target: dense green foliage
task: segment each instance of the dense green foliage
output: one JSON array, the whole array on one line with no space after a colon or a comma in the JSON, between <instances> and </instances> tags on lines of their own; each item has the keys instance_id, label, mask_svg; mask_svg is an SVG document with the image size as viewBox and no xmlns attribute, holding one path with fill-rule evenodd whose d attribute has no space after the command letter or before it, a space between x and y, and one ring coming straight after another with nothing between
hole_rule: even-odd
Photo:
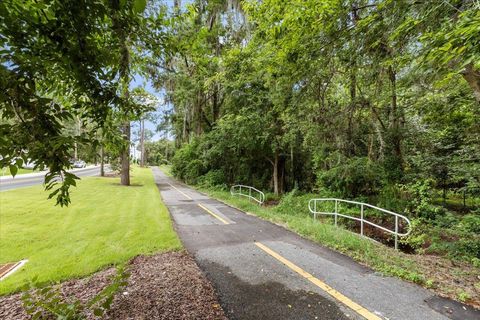
<instances>
[{"instance_id":1,"label":"dense green foliage","mask_svg":"<svg viewBox=\"0 0 480 320\"><path fill-rule=\"evenodd\" d=\"M172 173L187 182L209 186L242 183L268 190L277 195L296 189L345 198L355 198L391 209L417 219L411 245L419 250L429 245L427 231L437 230L431 236L439 237L439 230L446 229L445 237L469 241L458 254L480 258L480 240L474 229L479 220L480 170L480 14L478 2L453 0L442 1L376 0L211 1L197 0L183 8L175 8L166 25L169 50L152 51L152 80L167 91L168 100L174 106L170 120L178 149L172 161ZM438 248L443 252L452 252L457 249ZM159 68L154 64L160 60L165 63ZM423 233L423 240L415 236ZM470 213L464 218L459 214Z\"/></svg>"},{"instance_id":2,"label":"dense green foliage","mask_svg":"<svg viewBox=\"0 0 480 320\"><path fill-rule=\"evenodd\" d=\"M133 49L139 41L145 22L143 15L147 0L78 0L2 0L0 4L0 149L0 168L9 167L13 175L26 161L35 161L37 168L49 168L45 181L46 189L52 189L51 197L57 196L57 204L65 205L69 204L69 186L74 185L76 177L66 171L70 166L69 162L78 143L94 145L99 143L99 132L117 144L128 145L118 129L118 123L128 121L135 113L136 107L128 94L130 74L133 67ZM72 122L80 123L84 129L81 133L67 130ZM62 182L58 187L58 177Z\"/></svg>"},{"instance_id":3,"label":"dense green foliage","mask_svg":"<svg viewBox=\"0 0 480 320\"><path fill-rule=\"evenodd\" d=\"M169 140L164 139L156 141L147 141L145 144L145 152L146 162L148 165L157 166L170 163L174 155L175 151L174 143Z\"/></svg>"},{"instance_id":4,"label":"dense green foliage","mask_svg":"<svg viewBox=\"0 0 480 320\"><path fill-rule=\"evenodd\" d=\"M196 1L183 12L176 11L170 21L170 41L176 44L172 51L162 53L168 67L155 74L157 82L164 85L175 108L172 119L178 147L187 144L174 161L174 171L183 178L192 181L212 170L219 170L227 183L242 182L273 189L277 194L298 186L303 189L325 188L348 197L376 195L387 185L403 184L420 179L431 178L436 188L448 190L465 190L471 196L479 192L480 116L475 86L465 74L471 69L478 75L480 56L478 46L479 9L474 2L447 1L418 3L409 1L281 1L271 0L226 6L224 1Z\"/></svg>"}]
</instances>

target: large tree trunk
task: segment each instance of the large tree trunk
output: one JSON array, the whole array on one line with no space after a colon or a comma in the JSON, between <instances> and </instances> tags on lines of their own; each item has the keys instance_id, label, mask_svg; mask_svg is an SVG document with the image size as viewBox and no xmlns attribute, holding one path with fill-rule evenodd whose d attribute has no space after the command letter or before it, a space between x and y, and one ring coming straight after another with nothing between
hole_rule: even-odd
<instances>
[{"instance_id":1,"label":"large tree trunk","mask_svg":"<svg viewBox=\"0 0 480 320\"><path fill-rule=\"evenodd\" d=\"M181 142L188 142L187 129L187 104L185 104L184 111L183 125L182 130L182 137Z\"/></svg>"},{"instance_id":2,"label":"large tree trunk","mask_svg":"<svg viewBox=\"0 0 480 320\"><path fill-rule=\"evenodd\" d=\"M220 109L219 111L218 87L216 83L212 86L214 86L214 88L212 100L212 111L213 119L212 124L215 124L219 117Z\"/></svg>"},{"instance_id":3,"label":"large tree trunk","mask_svg":"<svg viewBox=\"0 0 480 320\"><path fill-rule=\"evenodd\" d=\"M274 159L273 164L273 181L274 193L277 197L279 194L279 179L278 175L279 163L279 155L278 151L275 151Z\"/></svg>"},{"instance_id":4,"label":"large tree trunk","mask_svg":"<svg viewBox=\"0 0 480 320\"><path fill-rule=\"evenodd\" d=\"M165 132L164 138L165 144L166 142L165 149L165 158L168 162L169 160L169 149L167 137L167 132Z\"/></svg>"},{"instance_id":5,"label":"large tree trunk","mask_svg":"<svg viewBox=\"0 0 480 320\"><path fill-rule=\"evenodd\" d=\"M130 184L130 153L130 123L127 121L124 125L123 130L125 142L125 146L121 156L121 184L127 186L131 185Z\"/></svg>"},{"instance_id":6,"label":"large tree trunk","mask_svg":"<svg viewBox=\"0 0 480 320\"><path fill-rule=\"evenodd\" d=\"M344 152L347 157L352 157L355 153L354 130L354 123L353 118L355 113L356 103L356 88L357 84L356 77L355 62L352 62L351 66L350 77L350 102L348 110L347 109L348 115L348 120L346 132L346 139L344 147Z\"/></svg>"},{"instance_id":7,"label":"large tree trunk","mask_svg":"<svg viewBox=\"0 0 480 320\"><path fill-rule=\"evenodd\" d=\"M385 156L385 163L389 180L394 181L398 181L403 175L403 152L402 154L403 128L403 110L400 109L397 102L396 81L396 72L391 65L388 70L391 87L391 106L389 112L389 119L388 132L386 132L386 148L387 153Z\"/></svg>"},{"instance_id":8,"label":"large tree trunk","mask_svg":"<svg viewBox=\"0 0 480 320\"><path fill-rule=\"evenodd\" d=\"M472 62L466 66L464 71L462 73L463 76L473 91L474 96L478 103L480 103L480 70L475 70Z\"/></svg>"},{"instance_id":9,"label":"large tree trunk","mask_svg":"<svg viewBox=\"0 0 480 320\"><path fill-rule=\"evenodd\" d=\"M105 176L104 163L104 149L103 145L101 145L100 154L100 176L104 177Z\"/></svg>"}]
</instances>

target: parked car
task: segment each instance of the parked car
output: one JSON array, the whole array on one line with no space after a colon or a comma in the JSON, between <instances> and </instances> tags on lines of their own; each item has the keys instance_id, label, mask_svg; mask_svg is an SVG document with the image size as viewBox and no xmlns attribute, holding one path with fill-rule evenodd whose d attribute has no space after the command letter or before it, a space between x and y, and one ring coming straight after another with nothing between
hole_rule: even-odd
<instances>
[{"instance_id":1,"label":"parked car","mask_svg":"<svg viewBox=\"0 0 480 320\"><path fill-rule=\"evenodd\" d=\"M34 169L36 163L33 161L31 161L30 159L25 163L23 164L23 168L28 169Z\"/></svg>"},{"instance_id":2,"label":"parked car","mask_svg":"<svg viewBox=\"0 0 480 320\"><path fill-rule=\"evenodd\" d=\"M85 168L86 166L86 162L82 160L78 160L73 163L73 168Z\"/></svg>"}]
</instances>

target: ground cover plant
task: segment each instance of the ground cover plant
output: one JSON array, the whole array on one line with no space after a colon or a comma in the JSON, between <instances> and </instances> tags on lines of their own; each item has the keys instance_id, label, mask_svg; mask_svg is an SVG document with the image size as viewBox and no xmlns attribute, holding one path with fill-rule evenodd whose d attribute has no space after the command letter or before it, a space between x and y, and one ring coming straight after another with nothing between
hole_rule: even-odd
<instances>
[{"instance_id":1,"label":"ground cover plant","mask_svg":"<svg viewBox=\"0 0 480 320\"><path fill-rule=\"evenodd\" d=\"M47 199L48 193L42 191L42 186L24 188L0 193L0 230L0 263L29 259L29 261L23 268L1 282L0 287L0 294L12 293L36 276L39 283L65 280L69 278L85 276L111 264L122 263L139 254L150 254L154 252L179 249L181 245L173 229L169 214L161 200L150 169L136 167L132 174L132 187L121 186L118 178L104 178L96 177L84 178L78 182L78 187L73 190L71 198L76 200L69 208L56 207Z\"/></svg>"}]
</instances>

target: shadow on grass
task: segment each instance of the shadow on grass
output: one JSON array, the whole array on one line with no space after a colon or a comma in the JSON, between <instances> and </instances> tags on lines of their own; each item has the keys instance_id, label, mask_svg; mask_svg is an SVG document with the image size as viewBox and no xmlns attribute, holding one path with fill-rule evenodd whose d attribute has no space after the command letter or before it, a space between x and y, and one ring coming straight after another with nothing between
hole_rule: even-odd
<instances>
[{"instance_id":1,"label":"shadow on grass","mask_svg":"<svg viewBox=\"0 0 480 320\"><path fill-rule=\"evenodd\" d=\"M143 187L144 185L145 184L137 183L132 183L128 186L125 186L120 183L116 182L115 183L111 183L111 185L123 187Z\"/></svg>"}]
</instances>

